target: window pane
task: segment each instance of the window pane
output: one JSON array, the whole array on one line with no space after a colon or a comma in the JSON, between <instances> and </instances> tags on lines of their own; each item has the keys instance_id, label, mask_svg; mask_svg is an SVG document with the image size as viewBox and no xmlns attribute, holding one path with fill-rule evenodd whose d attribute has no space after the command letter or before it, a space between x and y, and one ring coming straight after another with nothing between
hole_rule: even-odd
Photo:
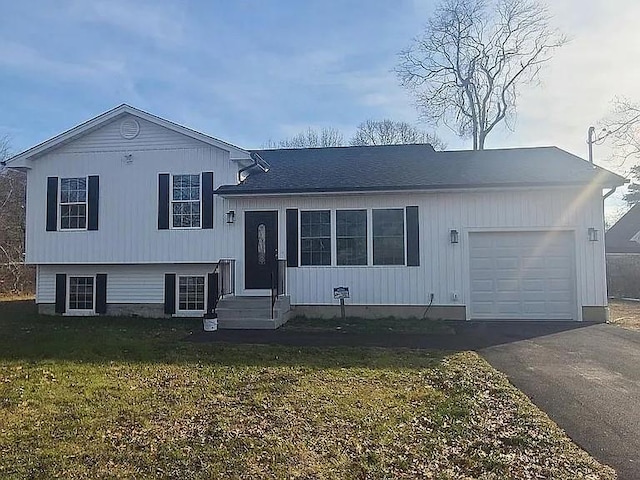
<instances>
[{"instance_id":1,"label":"window pane","mask_svg":"<svg viewBox=\"0 0 640 480\"><path fill-rule=\"evenodd\" d=\"M200 175L173 175L172 201L172 223L173 227L182 228L195 228L200 227Z\"/></svg>"},{"instance_id":2,"label":"window pane","mask_svg":"<svg viewBox=\"0 0 640 480\"><path fill-rule=\"evenodd\" d=\"M185 276L183 277L179 277L179 301L178 310L205 310L205 281L204 276Z\"/></svg>"},{"instance_id":3,"label":"window pane","mask_svg":"<svg viewBox=\"0 0 640 480\"><path fill-rule=\"evenodd\" d=\"M61 178L60 183L60 216L61 220L60 225L61 229L82 229L86 228L86 207L87 191L86 178L82 177L78 178Z\"/></svg>"},{"instance_id":4,"label":"window pane","mask_svg":"<svg viewBox=\"0 0 640 480\"><path fill-rule=\"evenodd\" d=\"M70 277L69 282L69 310L93 310L93 277Z\"/></svg>"},{"instance_id":5,"label":"window pane","mask_svg":"<svg viewBox=\"0 0 640 480\"><path fill-rule=\"evenodd\" d=\"M305 211L301 212L301 265L331 265L331 217L329 209L321 211Z\"/></svg>"},{"instance_id":6,"label":"window pane","mask_svg":"<svg viewBox=\"0 0 640 480\"><path fill-rule=\"evenodd\" d=\"M405 265L404 250L404 213L402 209L382 209L380 210L373 210L373 253L375 265Z\"/></svg>"},{"instance_id":7,"label":"window pane","mask_svg":"<svg viewBox=\"0 0 640 480\"><path fill-rule=\"evenodd\" d=\"M367 265L367 214L366 210L338 210L336 214L337 259L337 265Z\"/></svg>"}]
</instances>

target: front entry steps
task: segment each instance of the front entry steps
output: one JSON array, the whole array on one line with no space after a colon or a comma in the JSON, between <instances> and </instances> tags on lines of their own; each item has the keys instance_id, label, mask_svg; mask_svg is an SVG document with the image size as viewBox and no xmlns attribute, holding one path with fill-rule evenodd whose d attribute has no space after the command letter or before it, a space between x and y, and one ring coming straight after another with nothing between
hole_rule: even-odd
<instances>
[{"instance_id":1,"label":"front entry steps","mask_svg":"<svg viewBox=\"0 0 640 480\"><path fill-rule=\"evenodd\" d=\"M290 304L290 300L288 296L279 296L274 306L274 311L273 318L271 318L271 297L235 296L229 296L219 301L216 310L218 317L218 329L276 329L282 325L288 320L291 313Z\"/></svg>"}]
</instances>

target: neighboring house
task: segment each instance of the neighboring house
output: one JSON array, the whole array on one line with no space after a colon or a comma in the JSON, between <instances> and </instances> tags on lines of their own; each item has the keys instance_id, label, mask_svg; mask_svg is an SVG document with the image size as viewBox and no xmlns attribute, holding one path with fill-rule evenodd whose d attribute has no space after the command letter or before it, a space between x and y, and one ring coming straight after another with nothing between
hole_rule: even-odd
<instances>
[{"instance_id":1,"label":"neighboring house","mask_svg":"<svg viewBox=\"0 0 640 480\"><path fill-rule=\"evenodd\" d=\"M635 298L640 299L640 204L634 206L607 231L605 237L605 243L607 267L608 295L619 298Z\"/></svg>"},{"instance_id":2,"label":"neighboring house","mask_svg":"<svg viewBox=\"0 0 640 480\"><path fill-rule=\"evenodd\" d=\"M8 165L28 171L27 228L27 262L37 266L37 302L41 312L73 315L134 314L149 316L200 316L217 305L221 327L274 328L284 320L290 305L296 313L328 316L339 312L333 288L349 287L348 314L369 316L406 315L460 319L605 320L607 311L604 246L600 233L604 230L602 189L621 185L625 179L555 147L437 152L429 145L409 145L248 151L130 107L124 104L10 159ZM272 295L277 299L272 316Z\"/></svg>"}]
</instances>

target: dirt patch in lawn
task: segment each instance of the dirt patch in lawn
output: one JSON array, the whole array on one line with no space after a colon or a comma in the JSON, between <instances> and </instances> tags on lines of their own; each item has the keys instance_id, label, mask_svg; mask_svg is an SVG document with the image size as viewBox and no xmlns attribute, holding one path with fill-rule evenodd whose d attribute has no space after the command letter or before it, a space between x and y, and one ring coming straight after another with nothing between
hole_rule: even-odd
<instances>
[{"instance_id":1,"label":"dirt patch in lawn","mask_svg":"<svg viewBox=\"0 0 640 480\"><path fill-rule=\"evenodd\" d=\"M634 301L618 300L609 300L610 314L610 323L623 327L636 330L640 330L640 302Z\"/></svg>"}]
</instances>

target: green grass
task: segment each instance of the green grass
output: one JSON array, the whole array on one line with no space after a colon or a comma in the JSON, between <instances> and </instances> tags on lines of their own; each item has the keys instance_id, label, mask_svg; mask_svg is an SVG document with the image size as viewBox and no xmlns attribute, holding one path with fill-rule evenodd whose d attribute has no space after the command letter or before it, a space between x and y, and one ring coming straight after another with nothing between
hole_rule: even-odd
<instances>
[{"instance_id":1,"label":"green grass","mask_svg":"<svg viewBox=\"0 0 640 480\"><path fill-rule=\"evenodd\" d=\"M310 318L299 316L290 320L281 328L288 331L311 332L334 332L376 334L392 333L407 334L439 334L449 335L455 333L452 327L445 322L440 320L413 318L399 318L391 317L376 319L365 319L357 317L346 317L344 321L340 318L336 317L330 319Z\"/></svg>"},{"instance_id":2,"label":"green grass","mask_svg":"<svg viewBox=\"0 0 640 480\"><path fill-rule=\"evenodd\" d=\"M612 479L615 474L580 450L540 411L476 354L364 348L302 348L200 344L183 341L201 322L189 320L151 320L127 318L49 318L36 315L30 302L0 302L0 479L43 478L385 478L494 479L513 478Z\"/></svg>"}]
</instances>

